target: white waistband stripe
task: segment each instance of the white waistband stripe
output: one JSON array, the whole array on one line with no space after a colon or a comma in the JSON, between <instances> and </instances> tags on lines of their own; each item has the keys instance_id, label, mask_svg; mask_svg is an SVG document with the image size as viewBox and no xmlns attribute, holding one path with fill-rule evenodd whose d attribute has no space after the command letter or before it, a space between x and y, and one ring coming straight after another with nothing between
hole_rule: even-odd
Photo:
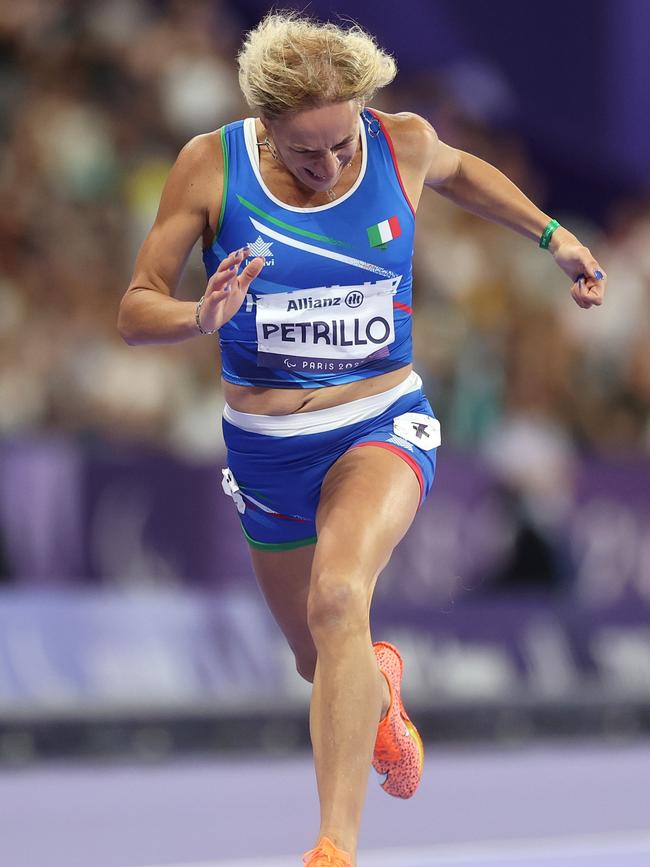
<instances>
[{"instance_id":1,"label":"white waistband stripe","mask_svg":"<svg viewBox=\"0 0 650 867\"><path fill-rule=\"evenodd\" d=\"M420 389L423 382L416 372L412 371L404 381L387 391L329 408L287 415L274 416L243 413L232 409L227 403L224 407L223 416L226 421L244 430L269 436L284 437L321 433L332 429L357 423L381 414L402 396Z\"/></svg>"}]
</instances>

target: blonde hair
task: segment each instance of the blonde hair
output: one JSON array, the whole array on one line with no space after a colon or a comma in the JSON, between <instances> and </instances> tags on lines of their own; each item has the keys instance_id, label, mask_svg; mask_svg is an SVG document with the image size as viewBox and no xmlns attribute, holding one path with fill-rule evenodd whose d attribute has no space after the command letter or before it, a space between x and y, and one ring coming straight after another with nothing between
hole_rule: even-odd
<instances>
[{"instance_id":1,"label":"blonde hair","mask_svg":"<svg viewBox=\"0 0 650 867\"><path fill-rule=\"evenodd\" d=\"M238 56L240 87L249 106L271 120L284 114L318 106L355 99L362 103L369 101L376 91L393 81L397 70L395 61L377 45L374 39L355 23L346 29L330 22L322 23L291 11L269 13L256 28L248 32Z\"/></svg>"}]
</instances>

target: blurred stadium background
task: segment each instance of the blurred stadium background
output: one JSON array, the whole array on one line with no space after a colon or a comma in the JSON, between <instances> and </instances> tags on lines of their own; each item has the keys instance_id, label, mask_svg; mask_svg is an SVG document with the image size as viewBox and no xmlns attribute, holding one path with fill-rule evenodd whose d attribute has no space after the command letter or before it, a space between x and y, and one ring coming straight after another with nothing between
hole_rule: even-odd
<instances>
[{"instance_id":1,"label":"blurred stadium background","mask_svg":"<svg viewBox=\"0 0 650 867\"><path fill-rule=\"evenodd\" d=\"M176 346L129 348L116 334L116 313L139 245L153 220L162 184L179 148L191 137L246 114L233 63L243 34L270 6L253 0L24 0L0 5L0 765L6 775L34 771L44 759L164 761L185 753L291 754L307 747L307 689L258 595L236 515L221 491L220 395L216 341L203 339ZM530 744L535 738L589 736L641 744L650 729L650 59L650 4L642 0L567 0L560 9L510 0L384 4L310 2L306 10L321 18L340 13L364 24L398 58L399 78L374 104L387 111L414 110L431 120L442 139L491 161L589 245L610 276L606 306L585 312L573 305L564 276L536 245L454 208L433 193L422 199L415 259L417 368L444 428L437 485L377 586L374 632L401 645L407 660L409 703L429 743ZM181 297L199 298L204 281L198 248L187 264ZM15 852L2 865L38 867ZM104 864L135 867L126 854ZM99 857L79 864L104 867Z\"/></svg>"}]
</instances>

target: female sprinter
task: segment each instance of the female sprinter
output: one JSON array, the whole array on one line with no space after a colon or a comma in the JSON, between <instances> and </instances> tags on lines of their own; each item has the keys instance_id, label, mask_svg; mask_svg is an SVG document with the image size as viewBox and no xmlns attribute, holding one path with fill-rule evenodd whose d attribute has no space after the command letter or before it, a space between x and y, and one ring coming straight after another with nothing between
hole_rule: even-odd
<instances>
[{"instance_id":1,"label":"female sprinter","mask_svg":"<svg viewBox=\"0 0 650 867\"><path fill-rule=\"evenodd\" d=\"M223 426L229 456L222 483L237 507L261 590L295 655L298 673L313 683L310 724L321 814L320 828L303 862L311 867L353 865L370 763L386 778L383 786L390 795L410 798L420 781L423 760L422 743L400 700L401 657L390 644L370 641L369 612L375 583L432 485L440 429L411 364L411 280L415 212L424 186L432 189L464 208L514 230L545 247L572 282L572 298L583 309L602 303L605 277L588 249L535 205L499 171L482 160L443 144L427 121L413 114L388 115L367 106L374 93L395 78L396 65L363 30L316 22L299 15L271 13L247 36L239 56L240 84L253 115L191 140L183 149L167 180L156 221L138 256L132 281L120 305L119 331L129 344L174 342L219 332L225 405ZM198 305L173 298L185 260L200 237L209 281Z\"/></svg>"}]
</instances>

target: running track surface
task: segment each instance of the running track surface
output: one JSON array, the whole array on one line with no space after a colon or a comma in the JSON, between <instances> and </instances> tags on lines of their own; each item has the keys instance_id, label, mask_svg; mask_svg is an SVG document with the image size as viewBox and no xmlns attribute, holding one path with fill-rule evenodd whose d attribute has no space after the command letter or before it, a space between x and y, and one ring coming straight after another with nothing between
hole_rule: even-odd
<instances>
[{"instance_id":1,"label":"running track surface","mask_svg":"<svg viewBox=\"0 0 650 867\"><path fill-rule=\"evenodd\" d=\"M153 765L53 764L0 772L0 864L4 867L300 867L300 854L313 844L317 818L314 778L309 755L287 758L194 759ZM385 796L372 772L357 867L624 867L650 866L650 742L630 744L541 745L506 749L429 748L424 782L414 799L404 803Z\"/></svg>"}]
</instances>

